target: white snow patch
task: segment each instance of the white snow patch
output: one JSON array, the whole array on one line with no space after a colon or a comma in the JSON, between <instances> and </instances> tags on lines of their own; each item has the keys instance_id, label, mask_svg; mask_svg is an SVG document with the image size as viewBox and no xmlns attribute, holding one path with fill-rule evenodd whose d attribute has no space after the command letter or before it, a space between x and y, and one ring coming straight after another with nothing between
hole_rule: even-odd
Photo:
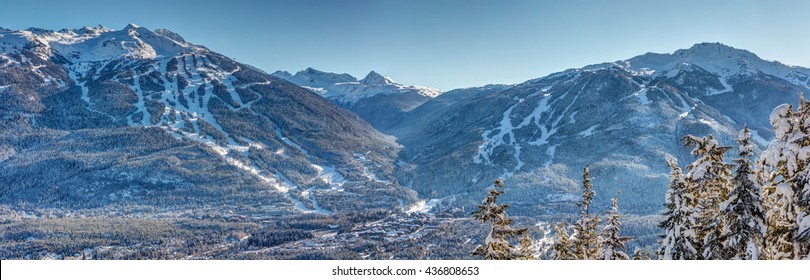
<instances>
[{"instance_id":1,"label":"white snow patch","mask_svg":"<svg viewBox=\"0 0 810 280\"><path fill-rule=\"evenodd\" d=\"M727 81L727 77L722 76L718 78L721 84L724 88L720 90L718 90L711 88L707 88L707 92L706 95L708 96L726 93L734 91L733 90L733 88L729 85Z\"/></svg>"},{"instance_id":2,"label":"white snow patch","mask_svg":"<svg viewBox=\"0 0 810 280\"><path fill-rule=\"evenodd\" d=\"M93 104L89 97L89 90L86 86L86 81L79 83L79 75L83 73L84 77L86 77L91 74L87 73L92 65L88 63L79 64L67 67L68 69L68 76L76 85L80 87L81 91L81 99L85 101L88 105L87 110L108 116L111 120L115 121L116 118L104 112L93 109Z\"/></svg>"},{"instance_id":3,"label":"white snow patch","mask_svg":"<svg viewBox=\"0 0 810 280\"><path fill-rule=\"evenodd\" d=\"M301 86L301 87L309 90L320 95L325 95L327 94L327 90L326 90L322 87L315 87L305 86Z\"/></svg>"},{"instance_id":4,"label":"white snow patch","mask_svg":"<svg viewBox=\"0 0 810 280\"><path fill-rule=\"evenodd\" d=\"M427 213L437 206L443 204L447 199L451 203L457 198L454 196L448 196L447 197L425 200L420 200L406 210L404 211L407 213Z\"/></svg>"},{"instance_id":5,"label":"white snow patch","mask_svg":"<svg viewBox=\"0 0 810 280\"><path fill-rule=\"evenodd\" d=\"M737 124L737 122L727 115L723 115L726 119L728 121L732 123Z\"/></svg>"},{"instance_id":6,"label":"white snow patch","mask_svg":"<svg viewBox=\"0 0 810 280\"><path fill-rule=\"evenodd\" d=\"M363 166L362 176L370 180L374 181L388 185L393 184L390 181L381 179L375 174L369 170L369 165L373 163L371 161L367 159L365 155L360 153L354 153L355 159L356 160L360 162Z\"/></svg>"},{"instance_id":7,"label":"white snow patch","mask_svg":"<svg viewBox=\"0 0 810 280\"><path fill-rule=\"evenodd\" d=\"M331 186L332 190L339 191L344 191L343 186L347 181L344 176L338 173L335 168L330 166L326 166L326 167L314 164L310 164L318 173L315 178L319 179L323 182Z\"/></svg>"},{"instance_id":8,"label":"white snow patch","mask_svg":"<svg viewBox=\"0 0 810 280\"><path fill-rule=\"evenodd\" d=\"M600 125L598 124L596 125L594 125L583 131L578 134L580 136L585 137L593 135L594 130Z\"/></svg>"},{"instance_id":9,"label":"white snow patch","mask_svg":"<svg viewBox=\"0 0 810 280\"><path fill-rule=\"evenodd\" d=\"M651 102L648 98L647 96L648 90L642 86L642 89L634 93L633 95L637 97L643 106L644 105L649 105Z\"/></svg>"},{"instance_id":10,"label":"white snow patch","mask_svg":"<svg viewBox=\"0 0 810 280\"><path fill-rule=\"evenodd\" d=\"M146 110L145 103L146 98L142 92L140 85L140 76L134 76L134 84L133 89L138 96L138 100L135 105L137 109L136 112L140 111L144 114L139 124L143 124L150 125L151 113ZM131 119L129 121L130 125L134 124Z\"/></svg>"},{"instance_id":11,"label":"white snow patch","mask_svg":"<svg viewBox=\"0 0 810 280\"><path fill-rule=\"evenodd\" d=\"M769 145L770 141L767 140L760 136L757 130L751 129L752 137L757 143L764 147L766 147Z\"/></svg>"},{"instance_id":12,"label":"white snow patch","mask_svg":"<svg viewBox=\"0 0 810 280\"><path fill-rule=\"evenodd\" d=\"M311 211L311 212L324 215L331 214L332 212L323 208L320 207L316 199L312 197L311 193L309 190L305 190L301 192L301 195L312 203L313 207Z\"/></svg>"},{"instance_id":13,"label":"white snow patch","mask_svg":"<svg viewBox=\"0 0 810 280\"><path fill-rule=\"evenodd\" d=\"M678 115L678 119L682 119L688 116L691 111L692 110L696 108L697 104L690 106L689 105L684 98L680 94L676 93L674 94L679 98L681 105L680 107L684 110L686 111Z\"/></svg>"},{"instance_id":14,"label":"white snow patch","mask_svg":"<svg viewBox=\"0 0 810 280\"><path fill-rule=\"evenodd\" d=\"M548 147L546 153L549 157L549 159L544 163L544 167L548 168L552 164L556 153L556 149L557 145L552 145Z\"/></svg>"},{"instance_id":15,"label":"white snow patch","mask_svg":"<svg viewBox=\"0 0 810 280\"><path fill-rule=\"evenodd\" d=\"M709 126L716 131L729 131L729 129L721 125L716 121L711 119L707 119L701 118L697 120L699 121L698 122Z\"/></svg>"},{"instance_id":16,"label":"white snow patch","mask_svg":"<svg viewBox=\"0 0 810 280\"><path fill-rule=\"evenodd\" d=\"M310 156L309 152L296 143L293 142L288 138L284 136L283 135L278 127L275 130L277 136L285 143L290 146L295 148L301 152L308 158L310 157Z\"/></svg>"},{"instance_id":17,"label":"white snow patch","mask_svg":"<svg viewBox=\"0 0 810 280\"><path fill-rule=\"evenodd\" d=\"M576 122L576 118L575 118L579 111L575 111L569 115L569 119L568 124L575 124Z\"/></svg>"},{"instance_id":18,"label":"white snow patch","mask_svg":"<svg viewBox=\"0 0 810 280\"><path fill-rule=\"evenodd\" d=\"M426 213L430 211L434 206L438 204L440 200L438 199L431 199L428 201L424 200L420 200L415 204L411 206L407 211L406 209L406 213Z\"/></svg>"}]
</instances>

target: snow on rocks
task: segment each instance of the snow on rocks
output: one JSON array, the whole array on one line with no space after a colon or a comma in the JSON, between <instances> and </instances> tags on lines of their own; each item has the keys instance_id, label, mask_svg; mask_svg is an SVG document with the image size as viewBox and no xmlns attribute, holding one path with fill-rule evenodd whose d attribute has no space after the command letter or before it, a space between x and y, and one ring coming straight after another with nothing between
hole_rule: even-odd
<instances>
[{"instance_id":1,"label":"snow on rocks","mask_svg":"<svg viewBox=\"0 0 810 280\"><path fill-rule=\"evenodd\" d=\"M307 89L324 97L337 100L342 103L351 104L363 99L379 95L395 94L405 92L414 92L420 95L433 98L443 93L441 90L422 86L406 86L396 82L389 77L380 74L374 71L369 72L365 78L359 80L348 74L338 74L325 72L309 68L295 73L294 75L284 71L278 71L272 74L278 77L287 80Z\"/></svg>"},{"instance_id":2,"label":"snow on rocks","mask_svg":"<svg viewBox=\"0 0 810 280\"><path fill-rule=\"evenodd\" d=\"M797 66L786 65L776 61L765 60L748 51L734 48L718 43L699 43L688 49L678 50L671 54L664 54L650 53L614 63L629 72L641 75L653 76L662 74L675 75L679 72L678 68L685 64L697 66L707 71L717 74L724 90L706 92L710 95L728 92L733 90L727 83L728 77L749 75L761 72L765 74L781 78L792 83L810 89L806 81L810 76L810 69Z\"/></svg>"}]
</instances>

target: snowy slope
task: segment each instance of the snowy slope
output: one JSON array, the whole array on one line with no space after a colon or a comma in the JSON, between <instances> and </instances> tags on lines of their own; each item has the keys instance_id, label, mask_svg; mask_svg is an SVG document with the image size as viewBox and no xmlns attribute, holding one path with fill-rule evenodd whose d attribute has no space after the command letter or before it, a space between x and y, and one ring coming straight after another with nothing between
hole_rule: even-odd
<instances>
[{"instance_id":1,"label":"snowy slope","mask_svg":"<svg viewBox=\"0 0 810 280\"><path fill-rule=\"evenodd\" d=\"M738 49L719 43L699 43L688 49L679 50L669 54L648 53L626 60L610 63L587 66L583 69L594 69L611 65L616 65L632 73L651 76L666 75L671 77L677 75L683 65L692 64L702 69L719 76L725 85L731 77L750 76L760 73L788 81L796 85L810 88L810 68L784 64L777 61L768 61L760 58L755 54L746 50Z\"/></svg>"},{"instance_id":2,"label":"snowy slope","mask_svg":"<svg viewBox=\"0 0 810 280\"><path fill-rule=\"evenodd\" d=\"M427 103L412 111L421 113L389 130L404 146L400 179L428 199L465 194L481 194L494 178L503 177L517 189L505 197L512 205L535 211L564 211L554 204L555 198L577 196L576 182L583 166L590 164L597 188L597 206L608 206L610 196L620 190L623 203L629 213L652 214L659 212L666 184L668 170L664 160L666 154L674 155L682 162L689 162L690 156L682 146L680 138L687 134L703 135L710 134L730 145L741 127L747 124L757 136L759 146L772 137L768 116L772 109L783 103L796 103L801 92L808 92L807 79L810 69L762 60L752 53L723 45L703 43L669 54L648 54L621 61L597 64L563 71L496 91L470 95L466 98L440 104ZM477 202L478 197L471 197L469 203Z\"/></svg>"},{"instance_id":3,"label":"snowy slope","mask_svg":"<svg viewBox=\"0 0 810 280\"><path fill-rule=\"evenodd\" d=\"M38 51L43 59L47 59L50 55L57 53L75 63L110 60L123 58L146 59L151 59L174 56L184 52L190 52L202 48L185 42L179 36L174 39L156 34L147 29L130 23L124 29L118 30L109 29L102 26L94 27L85 27L79 30L69 29L55 31L31 28L26 30L2 32L3 52L18 52L27 44L31 43L43 45Z\"/></svg>"},{"instance_id":4,"label":"snowy slope","mask_svg":"<svg viewBox=\"0 0 810 280\"><path fill-rule=\"evenodd\" d=\"M319 71L312 68L308 68L293 74L282 71L276 71L273 75L289 81L320 95L356 113L379 130L386 132L390 127L403 118L406 113L440 95L442 91L428 87L418 86L406 86L398 83L393 80L374 71L369 72L364 78L359 80L348 74L338 74Z\"/></svg>"},{"instance_id":5,"label":"snowy slope","mask_svg":"<svg viewBox=\"0 0 810 280\"><path fill-rule=\"evenodd\" d=\"M206 155L184 156L120 151L141 148L147 141L118 143L103 152L113 155L120 153L130 157L148 157L173 162L166 170L156 168L154 180L193 182L199 187L222 188L228 187L197 173L202 166L218 165L216 175L228 178L252 200L259 199L254 192L264 193L267 201L279 200L274 210L323 214L362 207L389 207L413 200L413 194L401 188L393 177L394 159L398 145L389 137L378 132L360 118L304 89L202 47L187 42L179 35L166 29L152 30L131 24L118 31L99 26L55 31L31 28L26 30L0 30L0 119L11 120L1 123L3 131L23 132L43 128L68 134L83 129L92 129L99 134L114 134L122 130L149 133L148 139L162 139L161 143L184 143L200 151L208 151ZM19 152L17 157L6 160L0 173L0 183L19 182L21 174L47 168L47 173L65 174L57 163L51 168L26 159L27 155ZM87 161L88 169L102 171L81 173L91 187L113 180L104 170L121 170L122 174L137 174L145 170L131 170L124 158L111 167L93 167L104 162ZM71 162L75 158L96 155L65 150L42 139L43 154L54 153L54 160ZM60 174L29 182L31 190L44 185L63 186L69 194L76 183ZM137 186L144 176L128 176L122 186ZM81 147L92 146L94 140L76 136L79 142L87 142ZM193 172L173 166L196 166ZM39 199L32 194L16 199ZM9 141L14 138L3 137L0 141Z\"/></svg>"},{"instance_id":6,"label":"snowy slope","mask_svg":"<svg viewBox=\"0 0 810 280\"><path fill-rule=\"evenodd\" d=\"M405 86L394 81L390 78L382 75L374 71L369 72L364 78L359 80L348 74L338 74L320 71L312 68L308 68L292 75L288 72L282 71L277 71L272 75L285 79L298 85L309 89L329 99L332 99L342 103L354 103L361 99L375 96L381 94L391 94L413 92L423 96L432 98L441 94L441 91L433 88L420 86Z\"/></svg>"}]
</instances>

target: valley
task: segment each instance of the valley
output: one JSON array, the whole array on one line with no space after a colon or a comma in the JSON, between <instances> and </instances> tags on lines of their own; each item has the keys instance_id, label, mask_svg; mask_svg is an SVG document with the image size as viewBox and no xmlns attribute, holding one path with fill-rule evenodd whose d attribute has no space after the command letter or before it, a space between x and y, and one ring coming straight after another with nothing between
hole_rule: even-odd
<instances>
[{"instance_id":1,"label":"valley","mask_svg":"<svg viewBox=\"0 0 810 280\"><path fill-rule=\"evenodd\" d=\"M780 103L796 104L802 94L810 91L810 69L762 59L750 52L718 43L702 43L666 54L649 53L623 60L570 69L512 85L492 85L443 91L425 86L405 85L372 70L363 79L307 68L294 74L280 70L271 74L185 40L173 31L129 25L118 31L101 26L56 31L40 29L0 30L0 226L0 255L5 259L95 258L100 259L469 259L471 250L486 237L486 229L469 215L498 177L507 185L503 199L518 226L529 227L539 255L549 254L551 224L576 220L582 167L589 165L594 179L594 211L606 212L615 194L621 204L629 247L652 251L657 245L660 219L670 174L667 156L689 163L694 158L682 144L683 135L711 135L728 146L746 124L754 135L753 151L763 151L774 137L769 115Z\"/></svg>"}]
</instances>

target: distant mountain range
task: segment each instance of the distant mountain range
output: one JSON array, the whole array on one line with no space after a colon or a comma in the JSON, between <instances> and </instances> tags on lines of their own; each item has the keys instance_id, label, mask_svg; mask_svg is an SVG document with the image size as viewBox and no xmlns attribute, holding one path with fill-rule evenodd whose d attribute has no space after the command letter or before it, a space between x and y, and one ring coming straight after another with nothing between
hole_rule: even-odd
<instances>
[{"instance_id":1,"label":"distant mountain range","mask_svg":"<svg viewBox=\"0 0 810 280\"><path fill-rule=\"evenodd\" d=\"M649 53L625 60L570 69L515 85L499 85L453 90L426 100L416 107L406 111L394 121L374 127L394 136L405 147L399 152L400 168L397 174L401 182L419 192L421 197L434 200L433 205L452 200L458 205L471 205L494 178L503 177L516 189L507 198L532 213L549 211L546 206L556 207L561 198L576 199L578 190L577 179L582 168L589 163L596 179L597 205L606 206L609 198L620 190L627 211L640 214L653 214L660 210L668 173L664 158L666 154L673 154L685 163L692 157L681 146L681 137L687 134L713 134L727 144L731 144L737 132L745 124L752 128L760 148L764 147L772 136L768 116L773 108L782 103L796 103L800 94L810 90L810 69L761 59L752 53L717 43L702 43L670 54ZM288 78L295 83L304 86L311 80L317 85L328 84L320 81L345 81L335 78ZM373 124L380 114L367 109L357 113ZM347 75L318 72L314 77L345 77L352 81ZM381 108L389 108L391 100L376 100L372 105ZM295 75L301 77L316 70L308 69ZM471 200L462 203L464 196Z\"/></svg>"},{"instance_id":2,"label":"distant mountain range","mask_svg":"<svg viewBox=\"0 0 810 280\"><path fill-rule=\"evenodd\" d=\"M319 71L312 68L308 68L293 75L288 72L278 71L272 74L278 77L287 80L312 91L352 111L362 117L376 128L384 131L392 125L400 120L404 114L442 93L440 90L419 86L405 86L395 82L390 78L372 71L367 76L360 80L348 74L338 74Z\"/></svg>"},{"instance_id":3,"label":"distant mountain range","mask_svg":"<svg viewBox=\"0 0 810 280\"><path fill-rule=\"evenodd\" d=\"M625 60L570 69L514 85L489 85L444 92L427 87L402 85L372 70L364 79L307 68L294 74L280 71L270 74L184 40L180 35L165 29L151 30L131 24L118 31L99 26L55 31L39 29L15 30L0 29L0 168L0 203L16 209L56 209L70 213L117 216L125 212L159 217L180 216L198 217L207 213L233 213L255 220L271 220L303 214L324 216L375 209L392 213L467 210L481 199L496 177L506 178L507 191L503 198L511 205L509 214L548 218L574 213L582 167L590 165L598 210L606 208L610 197L617 193L624 212L642 219L654 218L661 211L669 172L664 157L671 154L683 163L692 160L680 139L687 134L711 134L729 146L742 126L749 125L760 150L773 137L767 115L781 103L796 103L800 94L810 92L810 69L761 59L753 53L717 43L703 43L669 54L649 53ZM643 225L654 236L654 221Z\"/></svg>"}]
</instances>

